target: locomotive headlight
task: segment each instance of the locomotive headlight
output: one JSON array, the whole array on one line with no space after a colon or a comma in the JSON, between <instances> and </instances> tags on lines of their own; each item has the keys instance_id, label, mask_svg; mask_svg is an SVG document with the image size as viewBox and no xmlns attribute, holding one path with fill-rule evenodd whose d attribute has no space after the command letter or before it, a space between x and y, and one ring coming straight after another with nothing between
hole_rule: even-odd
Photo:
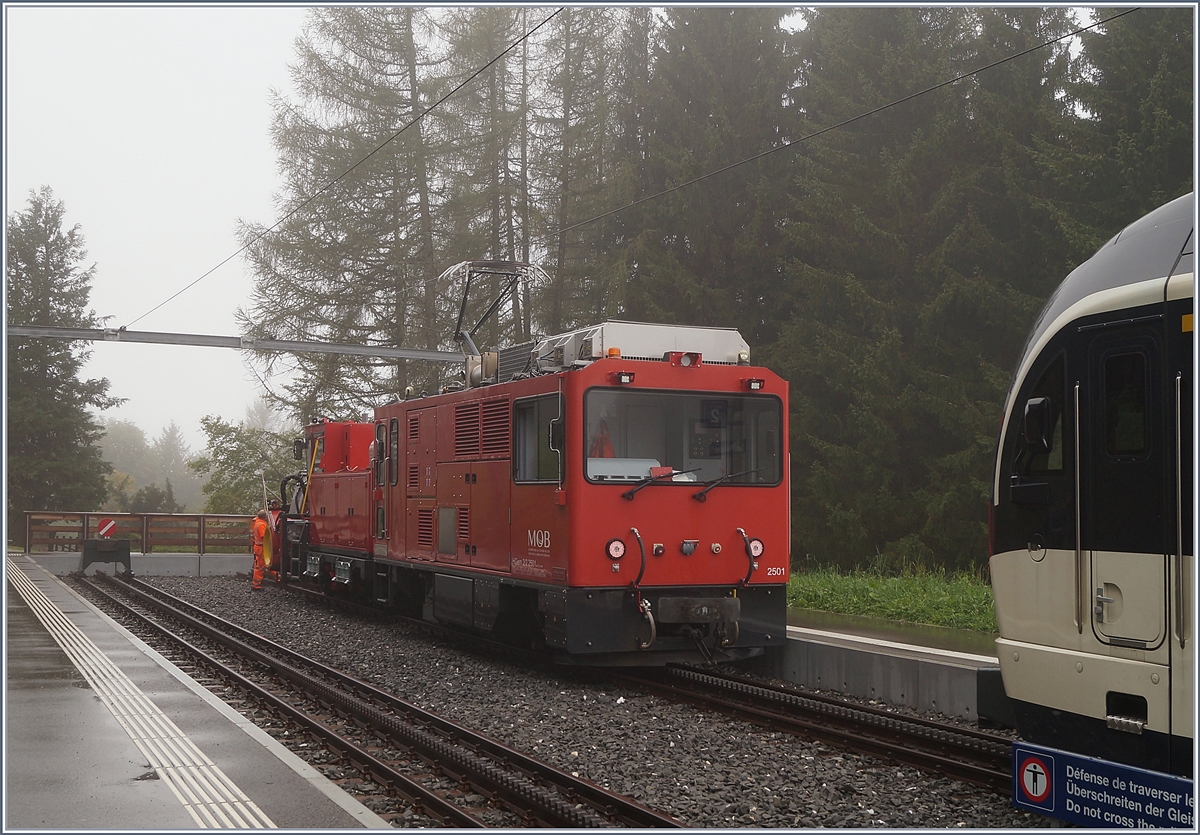
<instances>
[{"instance_id":1,"label":"locomotive headlight","mask_svg":"<svg viewBox=\"0 0 1200 835\"><path fill-rule=\"evenodd\" d=\"M616 382L621 385L628 385L633 383L635 376L634 372L622 371L618 371L613 375Z\"/></svg>"},{"instance_id":2,"label":"locomotive headlight","mask_svg":"<svg viewBox=\"0 0 1200 835\"><path fill-rule=\"evenodd\" d=\"M750 378L745 381L748 390L753 391L761 391L764 387L765 383L764 379Z\"/></svg>"},{"instance_id":3,"label":"locomotive headlight","mask_svg":"<svg viewBox=\"0 0 1200 835\"><path fill-rule=\"evenodd\" d=\"M622 540L615 538L608 541L605 547L606 556L612 560L618 560L622 558L626 551L626 546Z\"/></svg>"}]
</instances>

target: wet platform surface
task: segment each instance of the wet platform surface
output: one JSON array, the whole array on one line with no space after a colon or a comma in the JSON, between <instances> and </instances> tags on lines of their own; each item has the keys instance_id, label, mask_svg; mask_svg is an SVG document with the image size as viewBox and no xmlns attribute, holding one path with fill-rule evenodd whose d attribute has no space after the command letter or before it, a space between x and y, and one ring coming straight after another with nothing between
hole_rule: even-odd
<instances>
[{"instance_id":1,"label":"wet platform surface","mask_svg":"<svg viewBox=\"0 0 1200 835\"><path fill-rule=\"evenodd\" d=\"M996 634L920 624L905 623L881 618L840 614L808 609L788 608L788 624L802 629L848 635L898 644L924 647L983 657L990 657L994 660L996 653L995 640L1000 636Z\"/></svg>"},{"instance_id":2,"label":"wet platform surface","mask_svg":"<svg viewBox=\"0 0 1200 835\"><path fill-rule=\"evenodd\" d=\"M4 829L172 830L203 828L255 828L326 829L388 828L388 824L26 557L10 556L6 568L7 659Z\"/></svg>"}]
</instances>

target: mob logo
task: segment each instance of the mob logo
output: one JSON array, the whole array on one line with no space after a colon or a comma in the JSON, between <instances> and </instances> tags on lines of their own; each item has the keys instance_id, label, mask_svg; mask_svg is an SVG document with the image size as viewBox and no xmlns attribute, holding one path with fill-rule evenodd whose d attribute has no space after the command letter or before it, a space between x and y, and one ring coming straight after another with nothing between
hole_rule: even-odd
<instances>
[{"instance_id":1,"label":"mob logo","mask_svg":"<svg viewBox=\"0 0 1200 835\"><path fill-rule=\"evenodd\" d=\"M550 549L550 532L547 530L527 530L529 548L546 549Z\"/></svg>"}]
</instances>

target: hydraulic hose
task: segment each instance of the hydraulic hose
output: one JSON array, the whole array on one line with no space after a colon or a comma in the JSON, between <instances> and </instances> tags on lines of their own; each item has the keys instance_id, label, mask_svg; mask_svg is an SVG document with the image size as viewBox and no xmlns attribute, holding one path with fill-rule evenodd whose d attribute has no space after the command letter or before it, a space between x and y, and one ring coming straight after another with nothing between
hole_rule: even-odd
<instances>
[{"instance_id":1,"label":"hydraulic hose","mask_svg":"<svg viewBox=\"0 0 1200 835\"><path fill-rule=\"evenodd\" d=\"M639 611L650 626L650 641L639 641L639 649L645 650L651 647L656 639L656 625L650 602L642 598L640 591L637 591L637 606ZM631 583L631 587L637 590L644 575L646 564L646 553L644 543L639 531L636 527L629 528L638 542L641 560L639 573L636 579Z\"/></svg>"},{"instance_id":2,"label":"hydraulic hose","mask_svg":"<svg viewBox=\"0 0 1200 835\"><path fill-rule=\"evenodd\" d=\"M643 540L637 528L631 527L631 531L637 540L641 556L641 564L638 576L631 584L631 587L636 589L640 584L643 577L646 565L646 553Z\"/></svg>"},{"instance_id":3,"label":"hydraulic hose","mask_svg":"<svg viewBox=\"0 0 1200 835\"><path fill-rule=\"evenodd\" d=\"M755 561L751 549L750 540L744 529L739 527L735 530L740 534L743 539L745 548L749 563L748 571L741 583L743 587L747 585L756 567Z\"/></svg>"}]
</instances>

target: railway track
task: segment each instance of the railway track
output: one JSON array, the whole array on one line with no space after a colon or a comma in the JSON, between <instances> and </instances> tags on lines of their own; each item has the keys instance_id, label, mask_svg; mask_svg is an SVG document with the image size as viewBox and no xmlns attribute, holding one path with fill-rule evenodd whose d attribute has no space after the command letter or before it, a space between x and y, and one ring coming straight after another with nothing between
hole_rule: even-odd
<instances>
[{"instance_id":1,"label":"railway track","mask_svg":"<svg viewBox=\"0 0 1200 835\"><path fill-rule=\"evenodd\" d=\"M770 683L716 669L670 666L660 671L641 672L627 676L628 685L660 696L731 715L757 725L842 747L856 752L907 764L941 776L949 777L1007 795L1011 792L1011 738L969 728L901 714L855 702Z\"/></svg>"},{"instance_id":2,"label":"railway track","mask_svg":"<svg viewBox=\"0 0 1200 835\"><path fill-rule=\"evenodd\" d=\"M107 610L154 633L156 646L168 641L174 653L187 655L184 663L200 665L212 676L239 689L268 711L298 726L391 795L402 798L419 814L456 829L499 826L678 828L682 823L419 708L369 684L314 661L249 632L136 579L115 580L104 577L97 582L87 578L75 578Z\"/></svg>"},{"instance_id":3,"label":"railway track","mask_svg":"<svg viewBox=\"0 0 1200 835\"><path fill-rule=\"evenodd\" d=\"M602 675L609 681L618 680L631 688L729 715L763 726L883 759L914 766L932 774L960 780L1007 796L1011 794L1011 739L1005 736L895 712L849 700L754 679L714 667L669 666L659 671L641 671L624 674L608 667ZM328 597L295 584L287 584L288 591L304 594L353 611L381 617L379 610ZM526 663L549 664L549 656L481 639L475 639ZM397 621L443 636L460 635L456 631L417 620L392 616Z\"/></svg>"}]
</instances>

